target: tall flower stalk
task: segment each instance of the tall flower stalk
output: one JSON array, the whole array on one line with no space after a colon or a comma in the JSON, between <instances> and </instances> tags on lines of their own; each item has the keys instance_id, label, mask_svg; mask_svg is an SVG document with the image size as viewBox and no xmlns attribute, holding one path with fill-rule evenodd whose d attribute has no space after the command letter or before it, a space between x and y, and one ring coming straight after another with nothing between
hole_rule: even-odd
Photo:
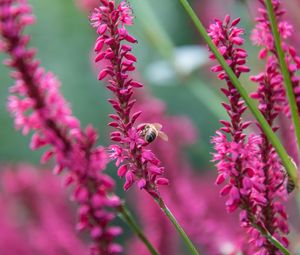
<instances>
[{"instance_id":1,"label":"tall flower stalk","mask_svg":"<svg viewBox=\"0 0 300 255\"><path fill-rule=\"evenodd\" d=\"M108 100L117 113L109 116L114 121L108 124L118 130L111 133L111 140L120 144L111 146L112 153L110 155L112 159L116 159L116 165L118 168L118 175L125 178L124 190L128 190L136 181L139 189L144 189L154 197L159 197L157 185L168 185L168 180L162 177L164 168L160 166L160 162L152 152L146 148L148 144L141 135L144 125L137 127L134 125L142 111L132 113L132 108L136 101L133 99L134 89L142 87L143 85L129 77L129 73L135 70L134 64L136 60L135 56L131 53L132 47L122 42L133 43L137 43L136 39L127 32L125 25L131 25L132 21L131 10L124 1L119 6L115 6L114 1L109 1L103 0L101 6L95 10L91 17L92 26L96 28L99 36L94 47L97 54L95 61L97 62L103 59L108 60L108 64L99 74L98 79L101 80L109 75L109 84L107 88L114 93L115 98Z\"/></svg>"},{"instance_id":2,"label":"tall flower stalk","mask_svg":"<svg viewBox=\"0 0 300 255\"><path fill-rule=\"evenodd\" d=\"M242 121L242 115L246 109L244 102L236 89L233 85L221 66L217 65L212 68L212 71L218 73L218 78L226 81L227 88L222 88L222 92L228 99L228 103L222 103L229 116L230 121L221 120L223 127L217 133L213 140L216 152L214 155L213 160L217 162L217 168L219 173L216 182L219 186L227 180L227 184L223 187L220 193L223 196L228 196L226 203L227 211L232 212L239 208L241 209L240 215L241 225L246 228L251 234L251 242L254 242L259 249L261 243L257 241L259 233L256 227L259 223L258 217L260 209L268 202L264 195L265 185L258 185L262 176L258 148L260 144L259 137L252 135L247 136L244 131L251 123ZM243 30L237 27L240 19L236 19L231 22L230 17L226 16L224 21L216 20L215 23L211 24L208 31L213 41L237 77L250 70L245 66L247 54L241 47L244 41L241 37ZM210 58L215 59L214 54L210 54ZM262 235L259 239L265 239Z\"/></svg>"},{"instance_id":3,"label":"tall flower stalk","mask_svg":"<svg viewBox=\"0 0 300 255\"><path fill-rule=\"evenodd\" d=\"M228 50L225 49L231 44L224 45L220 45L218 41L214 41L214 38L210 38L202 24L191 7L186 0L180 0L186 10L191 17L200 33L208 44L214 56L219 61L220 65L213 70L221 73L218 78L225 79L231 82L245 101L259 123L265 135L275 148L282 161L293 181L297 182L297 173L296 168L288 157L287 153L265 118L261 112L256 108L244 89L238 79L239 75L233 67L234 59L227 55ZM242 175L246 180L236 189L227 203L230 206L235 203L237 206L229 209L234 209L238 206L246 202L246 206L241 207L242 211L240 215L242 224L251 230L254 243L259 235L262 237L258 239L267 238L270 242L284 254L291 254L284 246L287 244L282 244L276 237L272 236L265 226L261 224L259 220L256 220L255 215L260 208L267 202L264 196L264 188L257 184L261 175L261 169L259 165L255 167L255 163L261 163L254 157L251 163L255 168L250 167ZM216 146L217 153L214 160L219 160L221 164L221 169L225 171L225 175L219 175L216 183L222 183L226 178L230 177L230 172L226 174L226 170L231 169L232 166L240 166L236 162L232 165L227 157L247 159L243 153L237 154L233 152L242 145L231 148L230 144L226 143L226 136L219 133L219 139L214 139ZM236 182L231 180L228 185L224 187L221 193L225 195L232 191L232 187ZM228 94L229 101L231 106L223 105L229 112L231 119L236 115L231 116L232 112L231 105L235 98ZM228 23L225 17L224 24L215 35L222 37L222 29L228 29ZM224 126L223 132L232 133L230 123L223 122ZM251 201L253 204L249 211L249 204L244 200L240 198L245 196L248 197L251 207ZM230 27L229 34L233 33L231 37L224 38L230 41L236 36ZM238 39L236 42L232 40L230 50L233 44L239 45L242 41ZM233 171L234 179L239 177L239 171ZM257 148L253 148L252 152L257 155ZM240 110L243 111L243 105L241 104ZM249 145L254 144L254 142L249 143L249 136L248 141ZM243 137L242 132L237 135ZM231 26L236 25L234 20ZM249 154L250 148L245 151ZM256 246L260 247L259 241ZM246 173L250 179L246 177ZM238 188L244 188L239 190Z\"/></svg>"},{"instance_id":4,"label":"tall flower stalk","mask_svg":"<svg viewBox=\"0 0 300 255\"><path fill-rule=\"evenodd\" d=\"M279 0L265 0L267 1L258 0L263 7L259 9L260 17L256 18L257 23L252 35L252 39L254 43L262 47L259 56L262 59L268 57L268 54L274 55L277 62L277 68L281 71L283 79L283 85L285 85L287 101L286 104L285 111L288 116L292 118L294 125L295 134L298 141L298 152L300 152L300 125L299 114L300 110L299 89L300 87L299 78L296 73L299 69L300 65L300 59L296 52L295 48L288 44L285 40L292 35L293 26L283 19L283 15L285 14L285 10L283 9Z\"/></svg>"},{"instance_id":5,"label":"tall flower stalk","mask_svg":"<svg viewBox=\"0 0 300 255\"><path fill-rule=\"evenodd\" d=\"M108 124L117 130L111 133L111 140L117 143L110 146L111 151L110 158L116 160L116 165L118 168L118 175L125 178L124 190L128 190L135 182L140 189L146 190L155 200L176 228L192 254L198 254L197 250L165 204L159 192L158 185L168 185L168 180L162 176L165 168L161 166L160 161L148 147L149 142L145 139L143 134L145 130L146 124L134 125L143 111L131 112L136 100L133 97L135 89L143 87L142 84L132 79L129 74L135 70L136 57L131 52L132 46L127 43L136 43L137 41L133 36L128 33L126 26L132 25L132 12L127 2L121 1L119 5L112 0L100 0L100 6L96 8L90 18L92 26L96 29L98 36L95 44L96 62L103 60L107 62L106 67L98 74L98 79L101 80L108 78L108 83L107 88L113 93L114 98L108 100L114 109L116 114L110 114L110 117L113 121Z\"/></svg>"},{"instance_id":6,"label":"tall flower stalk","mask_svg":"<svg viewBox=\"0 0 300 255\"><path fill-rule=\"evenodd\" d=\"M119 236L122 230L117 226L111 226L111 222L118 212L126 216L125 220L136 231L148 247L152 254L157 254L121 203L121 201L113 192L115 184L113 180L103 172L107 162L107 155L103 147L96 145L98 137L97 133L90 125L82 131L79 121L74 117L68 104L60 93L59 89L60 83L52 73L47 73L39 66L39 62L35 58L35 49L28 48L30 37L23 34L24 28L34 22L30 7L25 0L2 0L0 4L0 17L1 49L11 57L5 61L6 65L13 69L11 76L16 81L14 86L10 88L11 97L9 97L8 108L15 120L16 129L22 129L24 135L33 130L33 135L30 146L34 150L47 146L48 148L42 157L40 162L44 163L55 156L56 165L53 172L57 174L64 169L68 169L65 185L73 184L74 190L72 197L79 205L77 230L88 230L93 241L91 248L91 254L116 254L122 252L122 247L114 242L115 237Z\"/></svg>"},{"instance_id":7,"label":"tall flower stalk","mask_svg":"<svg viewBox=\"0 0 300 255\"><path fill-rule=\"evenodd\" d=\"M261 207L261 211L259 215L261 223L270 233L287 246L288 244L288 239L283 235L288 234L289 230L287 220L287 214L283 204L286 199L287 193L283 180L285 179L285 171L283 171L280 160L273 147L263 133L261 133L260 158L262 173L261 180L264 186L264 195L266 202ZM271 56L268 60L265 72L260 73L256 76L251 77L252 81L256 82L259 84L257 92L252 94L252 97L257 99L259 102L259 109L275 132L278 128L274 123L285 101L282 84L282 77L277 68L277 64L275 58ZM279 251L267 240L262 240L262 247L261 251L271 255Z\"/></svg>"}]
</instances>

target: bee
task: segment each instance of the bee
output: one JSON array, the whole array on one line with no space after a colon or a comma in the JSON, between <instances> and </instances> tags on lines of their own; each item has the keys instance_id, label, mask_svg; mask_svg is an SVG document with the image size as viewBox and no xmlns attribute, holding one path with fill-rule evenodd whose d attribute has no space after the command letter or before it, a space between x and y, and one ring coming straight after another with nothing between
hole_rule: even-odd
<instances>
[{"instance_id":1,"label":"bee","mask_svg":"<svg viewBox=\"0 0 300 255\"><path fill-rule=\"evenodd\" d=\"M290 194L296 187L296 186L293 180L292 179L285 170L285 179L287 179L285 187L288 194ZM289 158L295 167L296 169L297 167L297 166L294 160L290 157Z\"/></svg>"},{"instance_id":2,"label":"bee","mask_svg":"<svg viewBox=\"0 0 300 255\"><path fill-rule=\"evenodd\" d=\"M288 176L287 175L286 189L289 195L294 190L296 186L293 180Z\"/></svg>"},{"instance_id":3,"label":"bee","mask_svg":"<svg viewBox=\"0 0 300 255\"><path fill-rule=\"evenodd\" d=\"M167 141L168 141L168 137L162 130L161 132L162 126L162 125L158 123L152 123L154 124L148 123L146 123L142 125L145 125L141 132L141 134L146 142L149 143L153 142L157 137L160 137L162 140Z\"/></svg>"}]
</instances>

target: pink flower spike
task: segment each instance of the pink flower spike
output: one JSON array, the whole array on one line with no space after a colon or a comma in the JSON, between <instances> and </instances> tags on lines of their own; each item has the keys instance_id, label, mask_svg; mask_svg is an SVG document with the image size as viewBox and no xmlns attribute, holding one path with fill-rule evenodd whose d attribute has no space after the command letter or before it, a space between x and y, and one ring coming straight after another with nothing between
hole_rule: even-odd
<instances>
[{"instance_id":1,"label":"pink flower spike","mask_svg":"<svg viewBox=\"0 0 300 255\"><path fill-rule=\"evenodd\" d=\"M282 166L279 157L270 143L263 133L260 134L261 140L260 150L261 158L260 162L262 170L261 177L264 181L262 185L258 185L258 182L253 183L259 192L253 193L253 199L260 205L262 213L260 215L262 223L265 219L269 219L264 225L272 234L277 233L279 239L283 240L284 236L287 232L280 230L280 227L275 222L286 222L286 219L282 219L281 213L286 214L283 203L286 199L286 192L282 192L286 189L282 186L285 174L282 170ZM251 79L258 84L258 88L254 97L259 103L259 108L261 112L267 120L270 126L276 131L275 126L276 119L284 108L285 100L281 100L284 98L284 90L282 82L282 76L278 66L278 62L274 56L268 56L265 71ZM272 251L273 249L272 245L266 239L262 242L265 251ZM249 177L254 174L249 174L249 170L247 169ZM280 210L276 209L279 204L280 206ZM287 226L287 222L283 224ZM289 227L285 227L286 230Z\"/></svg>"},{"instance_id":2,"label":"pink flower spike","mask_svg":"<svg viewBox=\"0 0 300 255\"><path fill-rule=\"evenodd\" d=\"M107 79L107 87L113 94L114 98L108 100L116 113L109 116L114 120L107 125L116 129L119 133L112 131L111 136L112 142L117 143L111 145L112 150L109 157L116 160L116 167L123 163L118 169L118 176L125 177L124 189L128 190L135 182L140 189L145 189L148 193L157 197L159 192L157 185L166 185L168 181L161 177L164 169L160 166L160 162L150 150L146 149L149 143L144 139L144 128L134 125L141 117L143 111L131 112L136 100L134 98L136 89L143 87L142 83L135 81L130 77L130 73L135 70L136 57L132 53L132 46L128 43L137 43L137 39L128 33L127 26L131 26L133 17L131 8L125 0L118 4L113 0L108 0L106 5L95 9L90 19L93 26L99 36L95 43L96 61L105 59L105 65L98 75L99 80Z\"/></svg>"},{"instance_id":3,"label":"pink flower spike","mask_svg":"<svg viewBox=\"0 0 300 255\"><path fill-rule=\"evenodd\" d=\"M216 136L212 140L216 152L212 155L219 173L216 182L218 184L226 183L221 190L220 194L227 197L226 206L228 212L233 212L240 208L241 211L240 216L241 226L245 228L250 235L249 242L256 245L252 249L259 254L273 254L277 253L277 249L264 238L252 225L262 225L268 229L272 234L280 234L274 220L278 218L272 201L278 190L278 194L283 192L281 189L274 187L280 187L280 181L283 173L279 170L280 164L277 160L275 151L264 136L248 135L244 131L252 123L243 121L243 114L246 109L244 102L238 92L232 84L229 78L222 68L212 68L213 72L218 72L218 78L227 82L227 88L221 90L228 99L228 103L222 103L229 116L230 121L221 121L222 127L216 132ZM239 19L234 20L231 27L228 26L230 19L227 15L223 22L217 21L209 26L209 34L237 77L240 77L241 73L249 72L249 68L245 65L247 54L245 50L241 48L244 41L240 36L244 33L242 29L235 27L239 22ZM271 62L267 69L267 74L259 74L251 79L260 84L259 89L251 96L260 101L259 108L271 126L278 113L283 96L279 88L282 81L277 72ZM267 57L269 51L262 49L261 54ZM274 47L270 44L264 44L264 47ZM257 40L263 39L262 35L258 35ZM266 11L263 15L268 20ZM213 55L210 59L215 59ZM278 107L273 107L275 103ZM283 240L280 236L278 240ZM272 1L277 4L278 1Z\"/></svg>"}]
</instances>

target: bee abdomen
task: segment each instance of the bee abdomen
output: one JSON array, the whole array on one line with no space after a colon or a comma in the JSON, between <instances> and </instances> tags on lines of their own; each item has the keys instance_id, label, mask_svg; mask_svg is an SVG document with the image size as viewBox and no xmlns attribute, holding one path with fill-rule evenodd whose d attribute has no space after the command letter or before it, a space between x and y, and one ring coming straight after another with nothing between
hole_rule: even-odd
<instances>
[{"instance_id":1,"label":"bee abdomen","mask_svg":"<svg viewBox=\"0 0 300 255\"><path fill-rule=\"evenodd\" d=\"M148 132L150 133L146 134L145 139L148 143L150 143L155 140L155 139L157 136L155 132Z\"/></svg>"},{"instance_id":2,"label":"bee abdomen","mask_svg":"<svg viewBox=\"0 0 300 255\"><path fill-rule=\"evenodd\" d=\"M292 179L288 177L288 179L286 185L286 189L289 195L295 188L295 185Z\"/></svg>"}]
</instances>

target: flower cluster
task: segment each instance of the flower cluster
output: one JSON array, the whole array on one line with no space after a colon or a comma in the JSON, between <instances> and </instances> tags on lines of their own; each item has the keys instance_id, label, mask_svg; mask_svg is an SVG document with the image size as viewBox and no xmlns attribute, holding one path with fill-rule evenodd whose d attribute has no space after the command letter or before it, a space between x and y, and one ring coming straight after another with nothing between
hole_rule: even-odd
<instances>
[{"instance_id":1,"label":"flower cluster","mask_svg":"<svg viewBox=\"0 0 300 255\"><path fill-rule=\"evenodd\" d=\"M282 168L279 157L261 129L260 159L261 167L264 174L262 180L265 187L264 193L267 203L261 206L260 221L269 232L287 246L289 241L283 236L279 233L288 234L287 214L282 202L286 199L286 191L283 184L283 180L285 179L285 173ZM282 76L277 69L277 63L275 57L269 57L265 71L255 76L251 77L251 80L258 83L258 87L257 92L253 93L251 96L259 101L259 108L271 127L272 127L274 132L279 128L274 126L274 122L280 112L282 105L285 101L282 84ZM265 251L271 254L275 252L276 250L272 244L264 240L262 243L262 247L261 252Z\"/></svg>"},{"instance_id":2,"label":"flower cluster","mask_svg":"<svg viewBox=\"0 0 300 255\"><path fill-rule=\"evenodd\" d=\"M119 235L121 231L119 227L110 227L109 224L116 214L112 211L120 205L119 198L111 194L114 188L114 181L103 172L107 162L106 152L101 146L95 147L97 136L96 131L90 126L82 130L79 122L72 114L71 109L60 93L59 88L59 82L53 74L47 73L39 66L39 62L35 58L35 50L27 47L30 40L29 36L23 35L23 31L26 26L34 22L30 7L25 0L2 0L0 4L0 19L1 49L9 54L10 58L5 61L6 65L15 70L10 74L16 81L15 85L10 89L11 96L9 97L8 108L15 120L15 125L18 129L22 128L24 135L33 130L31 149L38 149L46 146L50 146L40 160L44 162L55 156L56 162L55 173L59 173L65 168L69 170L66 185L73 184L75 188L73 196L80 206L78 211L79 217L78 229L88 229L94 242L92 249L93 254L114 254L121 251L121 247L113 242L114 237Z\"/></svg>"},{"instance_id":3,"label":"flower cluster","mask_svg":"<svg viewBox=\"0 0 300 255\"><path fill-rule=\"evenodd\" d=\"M247 143L246 136L243 132L251 123L242 121L242 115L246 109L246 107L238 92L232 84L220 65L212 67L212 72L218 72L219 79L226 80L228 88L222 88L222 91L229 100L229 104L223 102L223 106L227 112L230 118L230 122L221 119L223 126L217 133L213 140L214 145L217 152L214 156L214 161L218 161L217 167L219 171L219 175L217 180L217 184L223 183L225 179L230 178L229 184L225 186L221 192L222 195L230 194L230 198L227 202L227 207L229 211L233 211L243 203L242 194L240 194L240 190L243 186L248 187L251 182L250 178L254 176L254 170L247 166L252 163L248 160L255 154L255 147L259 141L254 137L250 137ZM215 44L237 76L240 76L241 73L249 71L248 67L244 66L247 53L242 48L236 47L243 44L243 39L239 36L243 33L242 29L235 27L238 24L239 18L230 23L230 17L226 16L224 21L216 20L215 23L210 25L209 30L209 34ZM229 134L232 141L228 141L226 134ZM216 59L212 53L209 58ZM248 192L245 190L243 193L247 196Z\"/></svg>"},{"instance_id":4,"label":"flower cluster","mask_svg":"<svg viewBox=\"0 0 300 255\"><path fill-rule=\"evenodd\" d=\"M251 123L242 121L242 115L246 109L244 102L241 98L239 93L231 83L227 75L223 70L221 66L212 67L212 71L219 72L218 78L227 81L227 89L223 88L222 91L228 99L229 103L222 103L229 116L230 121L222 120L223 127L218 131L216 136L212 139L216 152L213 157L213 161L217 161L217 167L219 174L215 184L219 185L227 181L227 183L220 192L223 197L229 195L226 205L229 213L239 208L241 209L240 216L241 225L246 228L251 235L250 242L254 244L261 252L261 247L267 242L257 229L258 224L263 229L268 226L263 225L265 221L261 219L261 211L270 207L266 191L267 187L265 181L267 180L261 160L261 154L262 138L252 134L248 136L243 132ZM241 73L249 71L245 65L247 53L239 47L243 44L243 40L240 36L244 31L236 26L240 20L238 18L230 23L230 19L227 15L223 22L217 20L209 29L209 34L238 78ZM276 183L281 176L275 169L271 169L279 176L274 178ZM275 156L271 152L269 160L272 161ZM270 169L267 174L272 174ZM261 103L262 108L266 107ZM279 162L275 167L279 167ZM210 58L214 59L213 54ZM278 207L282 204L278 203Z\"/></svg>"},{"instance_id":5,"label":"flower cluster","mask_svg":"<svg viewBox=\"0 0 300 255\"><path fill-rule=\"evenodd\" d=\"M142 136L145 124L140 125L136 128L135 124L142 111L132 112L132 108L135 103L135 99L133 99L134 89L144 86L140 83L133 80L129 75L135 68L136 57L131 53L132 47L127 43L137 43L136 39L128 33L126 26L132 25L132 13L130 8L127 3L123 1L118 5L112 0L101 0L101 6L95 9L91 17L91 24L97 31L98 36L95 46L95 51L97 55L95 59L96 62L103 60L107 60L107 65L99 74L98 79L101 80L107 77L109 79L107 87L114 95L114 98L109 100L116 113L109 116L113 121L108 125L117 129L111 133L111 140L118 143L110 146L111 152L110 157L116 160L116 165L118 168L118 175L126 179L123 189L128 190L136 181L139 188L145 190L155 197L159 196L157 185L164 185L168 184L168 180L162 177L164 168L160 166L160 162L153 153L152 151L146 148L148 144Z\"/></svg>"},{"instance_id":6,"label":"flower cluster","mask_svg":"<svg viewBox=\"0 0 300 255\"><path fill-rule=\"evenodd\" d=\"M259 101L259 109L263 114L267 121L270 126L273 126L274 121L280 112L282 108L283 103L285 102L284 89L282 85L283 79L281 74L277 68L277 63L275 58L272 56L267 59L266 70L257 75L250 78L252 81L258 83L257 93L252 93L251 97ZM272 131L277 131L274 127Z\"/></svg>"},{"instance_id":7,"label":"flower cluster","mask_svg":"<svg viewBox=\"0 0 300 255\"><path fill-rule=\"evenodd\" d=\"M228 64L232 69L235 73L238 78L242 73L249 72L249 68L245 65L246 61L247 53L244 49L238 46L243 45L244 39L240 37L244 32L244 30L235 26L240 22L240 18L235 19L231 22L228 14L223 21L216 19L209 27L208 35L211 37L214 43L218 48L220 52L226 60ZM223 69L221 65L217 65L212 68L213 72L219 73L218 78L222 80L226 80L230 89L234 90L233 85L231 85L228 77ZM215 56L211 52L210 58L215 61ZM221 91L228 97L229 94L223 90ZM230 90L229 93L233 93ZM238 98L234 99L238 101ZM237 96L239 94L236 92Z\"/></svg>"},{"instance_id":8,"label":"flower cluster","mask_svg":"<svg viewBox=\"0 0 300 255\"><path fill-rule=\"evenodd\" d=\"M300 69L300 58L297 54L296 49L288 44L287 39L292 36L293 30L293 26L287 22L284 18L285 10L282 8L280 0L273 0L272 2L276 20L278 25L279 33L281 37L282 44L283 50L285 54L285 59L287 63L295 95L299 113L300 113L300 77L296 74ZM277 69L281 68L280 67L277 52L271 26L269 19L265 1L261 0L258 0L263 7L258 9L260 16L256 18L256 25L252 32L251 37L253 44L262 47L259 54L259 58L264 59L271 55L275 56L277 63ZM287 99L283 108L286 114L290 117L290 113L288 104Z\"/></svg>"}]
</instances>

